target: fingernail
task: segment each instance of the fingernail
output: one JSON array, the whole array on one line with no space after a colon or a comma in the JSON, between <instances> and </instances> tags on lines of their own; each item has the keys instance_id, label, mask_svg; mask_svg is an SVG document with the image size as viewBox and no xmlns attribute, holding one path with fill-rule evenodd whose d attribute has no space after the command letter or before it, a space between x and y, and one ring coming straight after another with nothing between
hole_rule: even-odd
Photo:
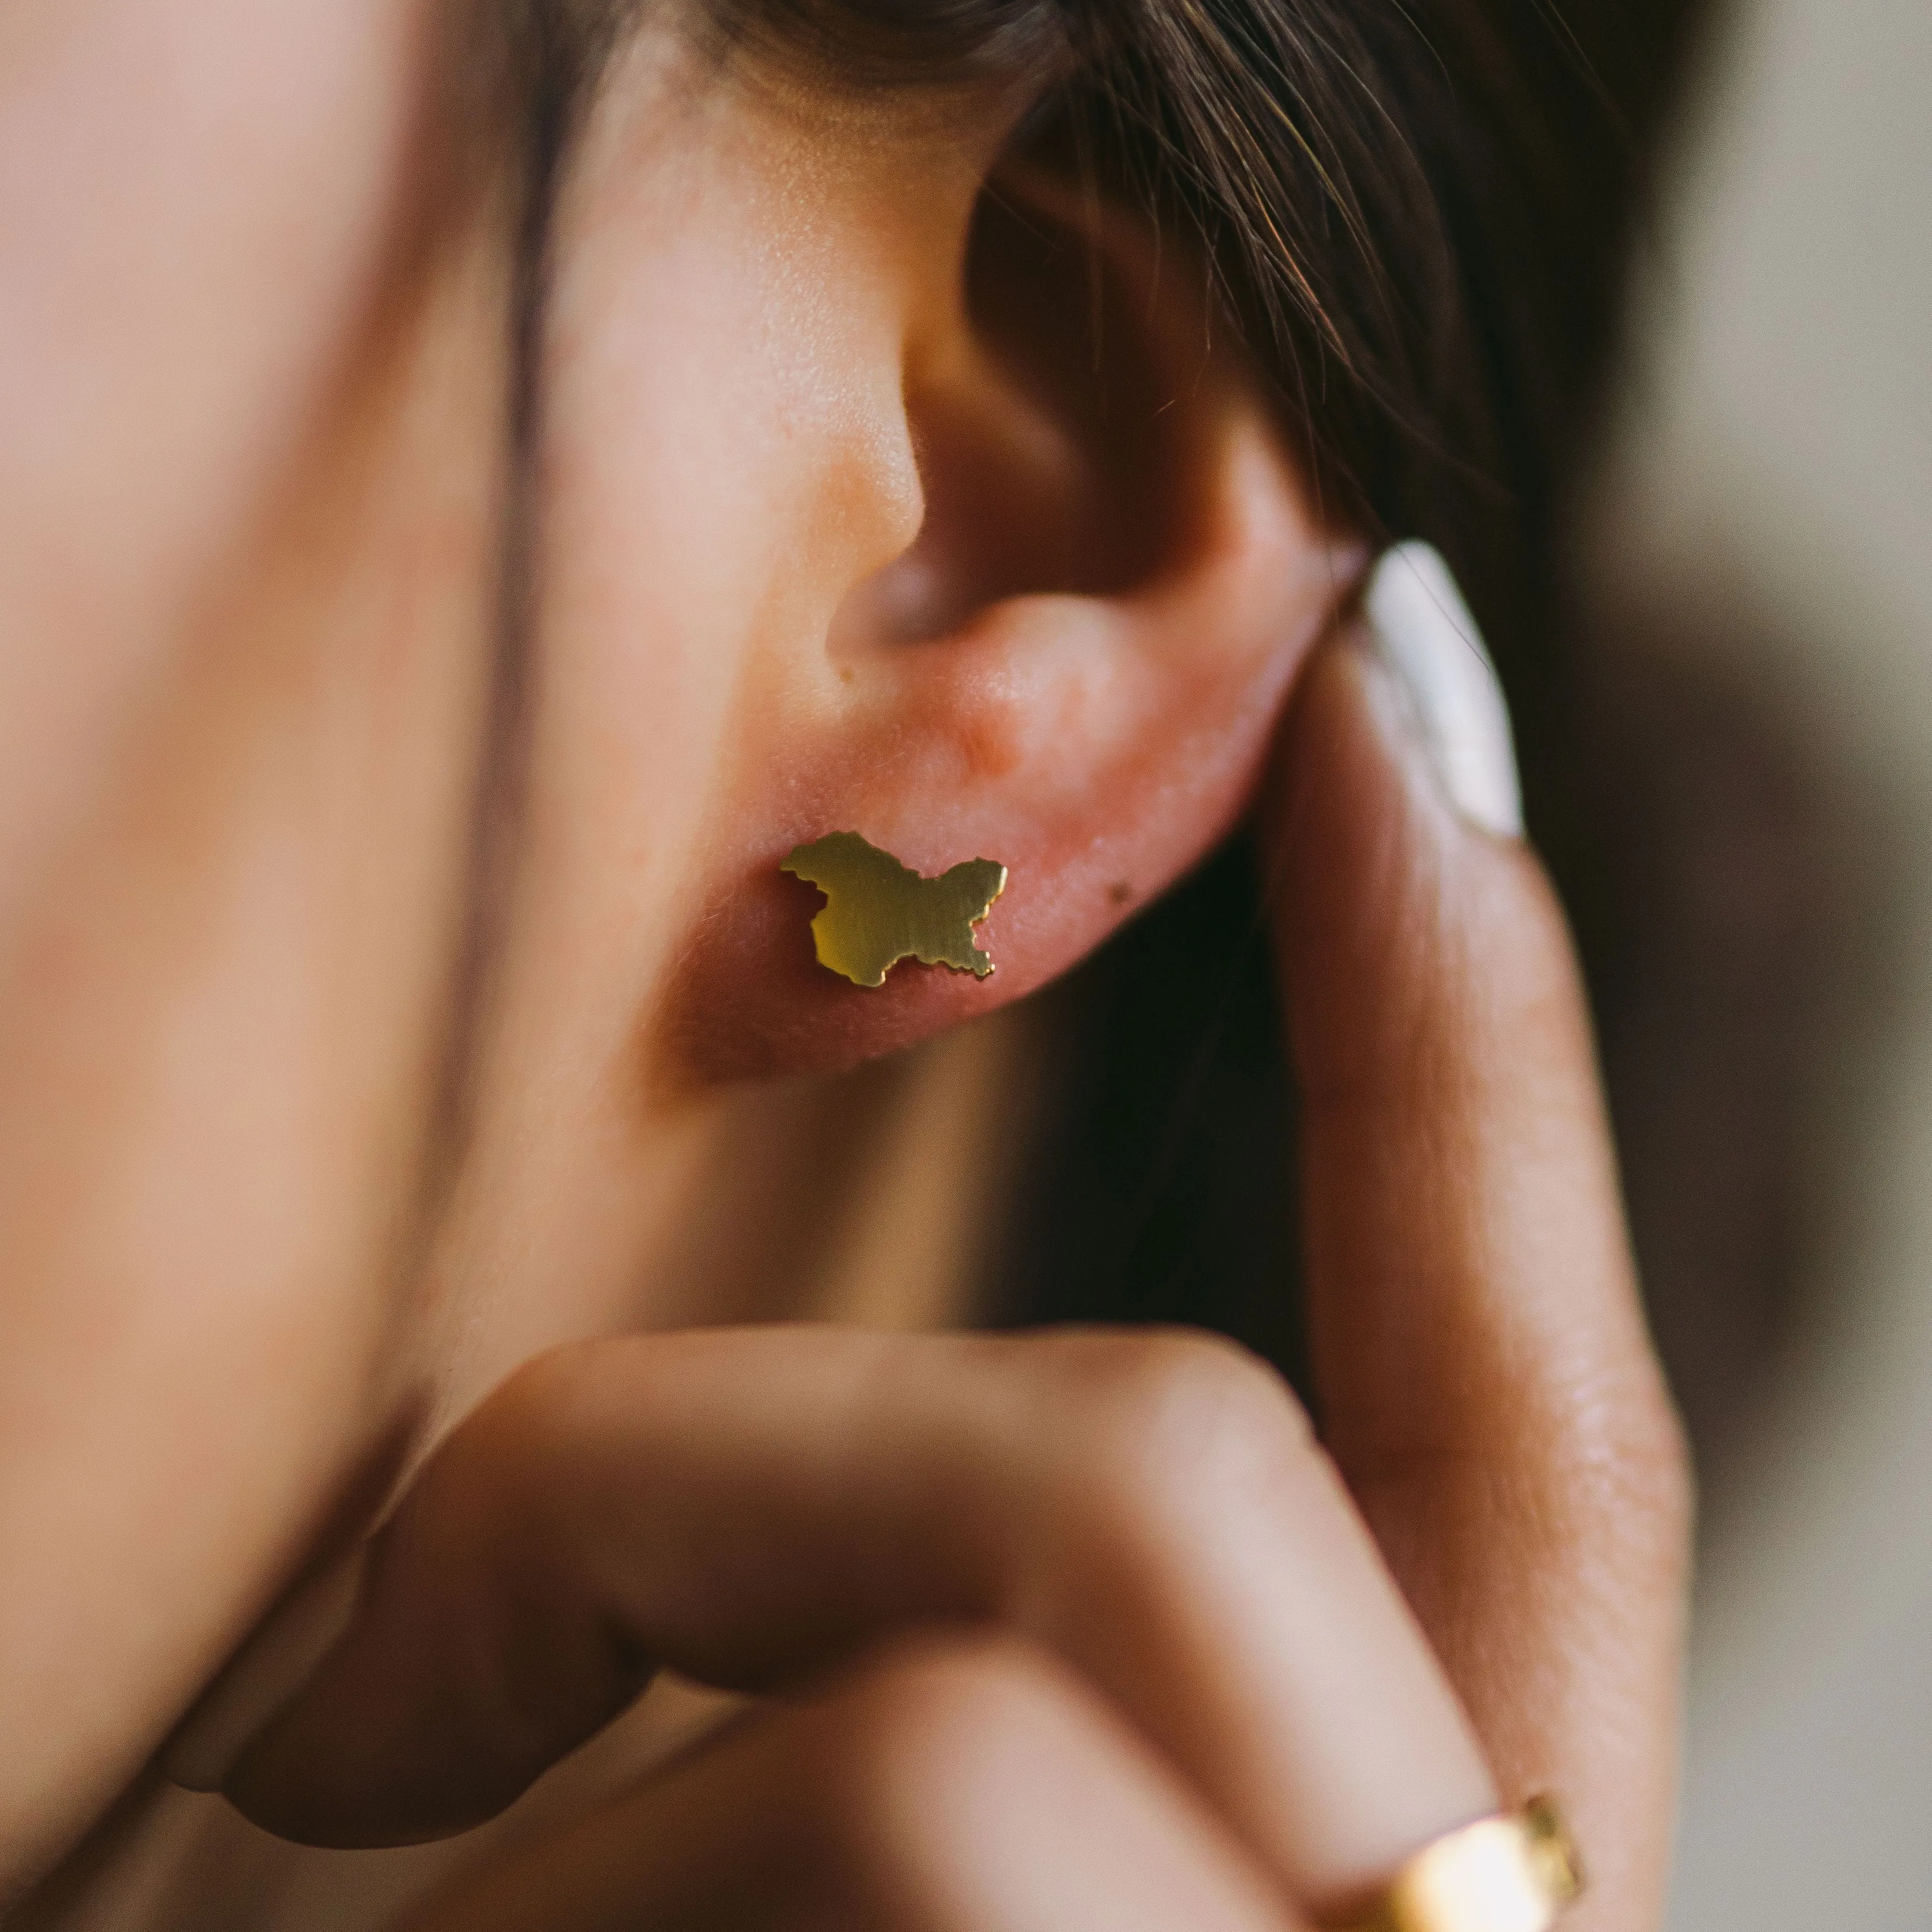
<instances>
[{"instance_id":1,"label":"fingernail","mask_svg":"<svg viewBox=\"0 0 1932 1932\"><path fill-rule=\"evenodd\" d=\"M362 1550L300 1587L269 1618L205 1694L162 1748L159 1768L171 1782L186 1790L205 1792L220 1791L254 1738L293 1697L348 1626L354 1612L363 1573Z\"/></svg>"},{"instance_id":2,"label":"fingernail","mask_svg":"<svg viewBox=\"0 0 1932 1932\"><path fill-rule=\"evenodd\" d=\"M1379 655L1399 677L1412 700L1422 739L1442 788L1459 814L1480 830L1503 838L1520 838L1523 829L1520 784L1507 703L1478 629L1444 560L1432 547L1408 541L1385 552L1371 574L1364 609Z\"/></svg>"}]
</instances>

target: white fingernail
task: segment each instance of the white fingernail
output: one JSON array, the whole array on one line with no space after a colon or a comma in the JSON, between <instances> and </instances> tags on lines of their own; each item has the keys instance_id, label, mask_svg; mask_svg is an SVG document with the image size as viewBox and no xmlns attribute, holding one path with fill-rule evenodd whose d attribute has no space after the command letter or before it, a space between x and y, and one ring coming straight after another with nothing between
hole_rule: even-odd
<instances>
[{"instance_id":1,"label":"white fingernail","mask_svg":"<svg viewBox=\"0 0 1932 1932\"><path fill-rule=\"evenodd\" d=\"M199 1792L219 1791L250 1744L298 1692L346 1628L353 1615L363 1574L364 1552L359 1550L302 1586L274 1613L204 1694L163 1748L159 1764L164 1775L178 1786Z\"/></svg>"},{"instance_id":2,"label":"white fingernail","mask_svg":"<svg viewBox=\"0 0 1932 1932\"><path fill-rule=\"evenodd\" d=\"M1523 828L1520 784L1508 706L1481 636L1447 565L1433 547L1408 541L1384 553L1371 574L1364 608L1378 649L1409 692L1432 762L1448 798L1462 815L1483 830L1502 837L1520 838Z\"/></svg>"}]
</instances>

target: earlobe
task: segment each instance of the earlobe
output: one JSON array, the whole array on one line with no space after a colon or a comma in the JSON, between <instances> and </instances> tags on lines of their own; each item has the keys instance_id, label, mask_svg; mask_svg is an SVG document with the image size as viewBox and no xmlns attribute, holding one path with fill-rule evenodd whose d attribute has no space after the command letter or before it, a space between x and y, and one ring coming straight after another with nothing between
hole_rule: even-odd
<instances>
[{"instance_id":1,"label":"earlobe","mask_svg":"<svg viewBox=\"0 0 1932 1932\"><path fill-rule=\"evenodd\" d=\"M796 640L785 704L770 708L718 848L730 853L668 1011L677 1063L700 1080L838 1064L892 1048L1026 992L1064 970L1216 845L1245 809L1288 682L1360 573L1360 549L1317 525L1282 434L1210 306L1204 272L1115 212L1086 210L1078 195L1031 184L983 200L959 285L907 337L901 386L926 503L919 537L904 554L849 590L824 636ZM779 869L793 849L850 830L929 879L982 856L1010 868L1010 883L980 932L1000 972L988 980L906 961L876 985L854 986L818 963L812 929L825 898Z\"/></svg>"}]
</instances>

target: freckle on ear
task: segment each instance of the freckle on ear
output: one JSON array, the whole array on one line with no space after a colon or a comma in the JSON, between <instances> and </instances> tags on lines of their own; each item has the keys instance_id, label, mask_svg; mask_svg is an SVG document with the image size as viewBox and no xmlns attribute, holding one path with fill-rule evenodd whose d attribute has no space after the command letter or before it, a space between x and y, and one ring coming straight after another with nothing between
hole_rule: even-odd
<instances>
[{"instance_id":1,"label":"freckle on ear","mask_svg":"<svg viewBox=\"0 0 1932 1932\"><path fill-rule=\"evenodd\" d=\"M961 749L969 772L976 777L998 778L1008 776L1020 762L1022 751L1020 734L1010 713L1003 708L991 708L978 712L963 722L960 734Z\"/></svg>"},{"instance_id":2,"label":"freckle on ear","mask_svg":"<svg viewBox=\"0 0 1932 1932\"><path fill-rule=\"evenodd\" d=\"M1118 906L1130 903L1134 897L1134 888L1130 882L1122 880L1113 884L1108 890L1108 896L1111 903Z\"/></svg>"}]
</instances>

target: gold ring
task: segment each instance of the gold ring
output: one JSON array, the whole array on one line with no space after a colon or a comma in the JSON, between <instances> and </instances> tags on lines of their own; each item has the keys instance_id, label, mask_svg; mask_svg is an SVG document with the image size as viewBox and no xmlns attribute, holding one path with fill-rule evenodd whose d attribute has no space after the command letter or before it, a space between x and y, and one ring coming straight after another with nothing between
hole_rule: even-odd
<instances>
[{"instance_id":1,"label":"gold ring","mask_svg":"<svg viewBox=\"0 0 1932 1932\"><path fill-rule=\"evenodd\" d=\"M1552 1802L1539 1797L1515 1814L1487 1817L1437 1838L1409 1859L1366 1915L1342 1922L1333 1932L1546 1932L1582 1888L1582 1876L1574 1849Z\"/></svg>"}]
</instances>

